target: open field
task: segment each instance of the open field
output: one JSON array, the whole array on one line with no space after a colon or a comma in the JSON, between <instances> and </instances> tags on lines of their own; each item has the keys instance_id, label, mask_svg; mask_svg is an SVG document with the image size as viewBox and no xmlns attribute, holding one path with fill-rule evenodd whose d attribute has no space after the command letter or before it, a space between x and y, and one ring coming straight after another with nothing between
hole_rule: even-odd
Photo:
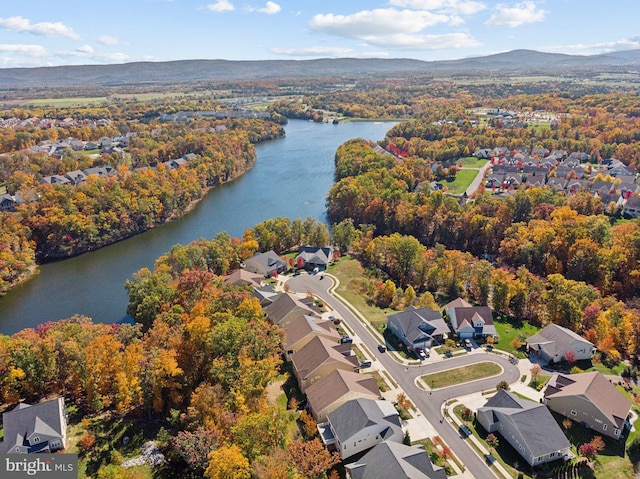
<instances>
[{"instance_id":1,"label":"open field","mask_svg":"<svg viewBox=\"0 0 640 479\"><path fill-rule=\"evenodd\" d=\"M459 170L456 175L455 180L451 181L446 181L442 183L447 186L449 193L454 194L462 194L469 186L477 175L478 172L475 170Z\"/></svg>"},{"instance_id":2,"label":"open field","mask_svg":"<svg viewBox=\"0 0 640 479\"><path fill-rule=\"evenodd\" d=\"M26 106L38 107L47 106L63 108L74 107L83 107L91 105L104 105L109 101L108 97L81 97L77 98L55 98L28 100L22 104Z\"/></svg>"},{"instance_id":3,"label":"open field","mask_svg":"<svg viewBox=\"0 0 640 479\"><path fill-rule=\"evenodd\" d=\"M539 328L523 321L502 315L495 315L494 324L499 341L495 346L499 349L521 357L524 357L522 352L515 348L511 344L514 339L523 335L526 338L532 336L538 332Z\"/></svg>"},{"instance_id":4,"label":"open field","mask_svg":"<svg viewBox=\"0 0 640 479\"><path fill-rule=\"evenodd\" d=\"M487 159L481 159L471 156L473 157L468 157L460 159L457 163L462 163L462 167L466 168L470 168L479 169L485 165L488 161Z\"/></svg>"},{"instance_id":5,"label":"open field","mask_svg":"<svg viewBox=\"0 0 640 479\"><path fill-rule=\"evenodd\" d=\"M432 389L436 389L464 383L497 375L503 371L502 367L495 363L491 362L482 362L474 364L427 375L421 377L425 384L429 385Z\"/></svg>"}]
</instances>

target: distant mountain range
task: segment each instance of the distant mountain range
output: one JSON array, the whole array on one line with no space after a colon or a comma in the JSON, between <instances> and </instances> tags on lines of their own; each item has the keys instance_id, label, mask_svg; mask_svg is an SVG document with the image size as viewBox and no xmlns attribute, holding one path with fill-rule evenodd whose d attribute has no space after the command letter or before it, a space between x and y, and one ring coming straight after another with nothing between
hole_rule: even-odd
<instances>
[{"instance_id":1,"label":"distant mountain range","mask_svg":"<svg viewBox=\"0 0 640 479\"><path fill-rule=\"evenodd\" d=\"M519 71L536 72L557 72L561 70L581 70L607 67L640 66L640 49L587 56L546 53L529 50L515 50L509 52L479 57L456 60L428 62L410 59L357 59L351 58L333 59L236 61L220 60L187 60L163 62L140 62L119 64L0 69L0 89L37 87L110 86L129 84L158 84L209 81L254 80L272 78L297 78L375 75L397 73L460 73L480 71L513 72Z\"/></svg>"}]
</instances>

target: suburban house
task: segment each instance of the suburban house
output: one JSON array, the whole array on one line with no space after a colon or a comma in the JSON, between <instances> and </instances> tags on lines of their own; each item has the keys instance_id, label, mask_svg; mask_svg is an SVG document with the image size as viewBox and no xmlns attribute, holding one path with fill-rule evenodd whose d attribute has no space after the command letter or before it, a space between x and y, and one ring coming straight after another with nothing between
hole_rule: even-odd
<instances>
[{"instance_id":1,"label":"suburban house","mask_svg":"<svg viewBox=\"0 0 640 479\"><path fill-rule=\"evenodd\" d=\"M478 422L484 427L487 432L499 432L502 436L523 458L529 465L535 466L562 458L570 451L571 445L548 409L542 404L521 398L510 391L500 389L485 405L477 410L476 417Z\"/></svg>"},{"instance_id":2,"label":"suburban house","mask_svg":"<svg viewBox=\"0 0 640 479\"><path fill-rule=\"evenodd\" d=\"M336 449L343 460L373 447L383 441L388 441L401 443L405 435L401 427L399 415L392 403L384 400L355 399L347 402L328 415L326 423L317 424L325 446Z\"/></svg>"},{"instance_id":3,"label":"suburban house","mask_svg":"<svg viewBox=\"0 0 640 479\"><path fill-rule=\"evenodd\" d=\"M251 258L244 261L245 269L250 272L262 275L264 277L272 277L288 269L288 264L284 261L272 250L262 253L257 253Z\"/></svg>"},{"instance_id":4,"label":"suburban house","mask_svg":"<svg viewBox=\"0 0 640 479\"><path fill-rule=\"evenodd\" d=\"M623 208L623 215L632 218L636 218L640 216L640 196L632 196L627 199L625 204Z\"/></svg>"},{"instance_id":5,"label":"suburban house","mask_svg":"<svg viewBox=\"0 0 640 479\"><path fill-rule=\"evenodd\" d=\"M430 348L435 344L441 343L444 337L449 331L448 327L440 312L425 308L418 309L410 306L407 310L390 315L387 319L387 328L408 348L414 350L417 348L425 349Z\"/></svg>"},{"instance_id":6,"label":"suburban house","mask_svg":"<svg viewBox=\"0 0 640 479\"><path fill-rule=\"evenodd\" d=\"M313 270L317 267L320 272L326 270L333 257L333 248L329 247L319 248L321 247L301 246L295 260L298 268L303 268L307 270Z\"/></svg>"},{"instance_id":7,"label":"suburban house","mask_svg":"<svg viewBox=\"0 0 640 479\"><path fill-rule=\"evenodd\" d=\"M487 306L472 306L460 297L445 306L445 310L450 320L453 331L458 334L461 339L474 338L474 339L485 338L489 336L495 336L496 330L493 321L492 309Z\"/></svg>"},{"instance_id":8,"label":"suburban house","mask_svg":"<svg viewBox=\"0 0 640 479\"><path fill-rule=\"evenodd\" d=\"M273 286L271 284L258 287L254 286L253 297L257 298L264 309L266 307L271 304L281 295L276 292Z\"/></svg>"},{"instance_id":9,"label":"suburban house","mask_svg":"<svg viewBox=\"0 0 640 479\"><path fill-rule=\"evenodd\" d=\"M16 202L15 198L8 194L4 194L0 195L0 211L11 211L15 210Z\"/></svg>"},{"instance_id":10,"label":"suburban house","mask_svg":"<svg viewBox=\"0 0 640 479\"><path fill-rule=\"evenodd\" d=\"M625 396L612 385L608 379L598 372L585 373L568 375L557 374L552 377L548 383L544 395L544 403L552 410L609 437L616 439L620 438L625 426L628 426L627 420L632 404Z\"/></svg>"},{"instance_id":11,"label":"suburban house","mask_svg":"<svg viewBox=\"0 0 640 479\"><path fill-rule=\"evenodd\" d=\"M333 322L307 315L301 315L282 326L285 332L285 339L282 346L287 358L292 354L304 347L313 338L319 336L337 344L340 343L341 336Z\"/></svg>"},{"instance_id":12,"label":"suburban house","mask_svg":"<svg viewBox=\"0 0 640 479\"><path fill-rule=\"evenodd\" d=\"M434 466L423 446L410 446L400 443L384 441L378 444L361 458L352 463L345 466L348 479L377 479L382 478L405 479L446 479L445 469L439 466Z\"/></svg>"},{"instance_id":13,"label":"suburban house","mask_svg":"<svg viewBox=\"0 0 640 479\"><path fill-rule=\"evenodd\" d=\"M343 345L330 341L320 336L315 336L302 348L290 356L294 373L298 380L299 388L304 394L307 388L329 374L336 369L341 369L352 372L356 370L359 364L356 355L346 355L342 352L350 352L351 345L347 344Z\"/></svg>"},{"instance_id":14,"label":"suburban house","mask_svg":"<svg viewBox=\"0 0 640 479\"><path fill-rule=\"evenodd\" d=\"M230 284L234 285L243 284L249 285L255 287L260 287L264 278L263 276L244 270L239 269L225 276L224 280L224 284Z\"/></svg>"},{"instance_id":15,"label":"suburban house","mask_svg":"<svg viewBox=\"0 0 640 479\"><path fill-rule=\"evenodd\" d=\"M3 413L4 440L0 444L0 454L29 453L48 453L67 448L67 415L63 397L55 399L35 405L20 403L11 411Z\"/></svg>"},{"instance_id":16,"label":"suburban house","mask_svg":"<svg viewBox=\"0 0 640 479\"><path fill-rule=\"evenodd\" d=\"M282 327L299 316L302 315L313 315L315 314L312 308L311 308L293 295L289 293L285 293L277 296L270 305L264 308L265 313L268 319L274 324Z\"/></svg>"},{"instance_id":17,"label":"suburban house","mask_svg":"<svg viewBox=\"0 0 640 479\"><path fill-rule=\"evenodd\" d=\"M321 422L327 420L327 415L350 400L359 399L366 399L375 400L382 399L381 394L374 376L340 369L336 369L312 385L307 388L306 394L310 412L316 421Z\"/></svg>"},{"instance_id":18,"label":"suburban house","mask_svg":"<svg viewBox=\"0 0 640 479\"><path fill-rule=\"evenodd\" d=\"M529 353L534 358L539 358L547 362L559 362L565 359L567 352L571 351L574 356L575 360L582 360L591 359L595 350L594 345L576 333L559 325L550 324L536 334L526 339L527 349Z\"/></svg>"}]
</instances>

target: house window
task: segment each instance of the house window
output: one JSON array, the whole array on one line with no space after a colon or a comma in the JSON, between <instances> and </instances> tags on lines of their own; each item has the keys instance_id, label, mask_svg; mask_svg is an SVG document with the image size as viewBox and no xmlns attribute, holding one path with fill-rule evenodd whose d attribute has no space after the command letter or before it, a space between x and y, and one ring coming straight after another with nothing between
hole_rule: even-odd
<instances>
[{"instance_id":1,"label":"house window","mask_svg":"<svg viewBox=\"0 0 640 479\"><path fill-rule=\"evenodd\" d=\"M39 443L40 441L40 440L39 436L34 436L33 439L32 445L33 443L34 445Z\"/></svg>"},{"instance_id":2,"label":"house window","mask_svg":"<svg viewBox=\"0 0 640 479\"><path fill-rule=\"evenodd\" d=\"M50 442L50 448L56 448L60 447L61 444L59 440L55 440Z\"/></svg>"},{"instance_id":3,"label":"house window","mask_svg":"<svg viewBox=\"0 0 640 479\"><path fill-rule=\"evenodd\" d=\"M577 416L577 411L575 410L571 410L571 415L573 416Z\"/></svg>"},{"instance_id":4,"label":"house window","mask_svg":"<svg viewBox=\"0 0 640 479\"><path fill-rule=\"evenodd\" d=\"M603 425L603 430L607 430L608 426L606 423L604 424Z\"/></svg>"},{"instance_id":5,"label":"house window","mask_svg":"<svg viewBox=\"0 0 640 479\"><path fill-rule=\"evenodd\" d=\"M553 457L557 454L555 452L551 452L549 455L549 457Z\"/></svg>"},{"instance_id":6,"label":"house window","mask_svg":"<svg viewBox=\"0 0 640 479\"><path fill-rule=\"evenodd\" d=\"M617 436L620 434L620 430L618 429L614 429L614 435Z\"/></svg>"}]
</instances>

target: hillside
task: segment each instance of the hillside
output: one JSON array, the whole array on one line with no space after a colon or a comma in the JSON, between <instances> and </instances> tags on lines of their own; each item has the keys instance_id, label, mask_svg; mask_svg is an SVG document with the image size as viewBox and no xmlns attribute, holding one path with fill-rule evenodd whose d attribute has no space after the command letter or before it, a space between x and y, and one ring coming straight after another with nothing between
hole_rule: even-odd
<instances>
[{"instance_id":1,"label":"hillside","mask_svg":"<svg viewBox=\"0 0 640 479\"><path fill-rule=\"evenodd\" d=\"M333 59L295 60L232 61L224 60L188 60L164 62L139 62L122 64L0 69L0 88L21 88L51 86L58 87L92 85L109 85L211 81L223 81L291 77L302 78L309 77L360 76L393 73L460 73L478 71L546 71L562 69L581 69L640 65L640 50L636 50L588 56L583 56L545 53L529 50L515 50L509 52L480 57L456 60L428 62L410 59L355 59L351 58Z\"/></svg>"}]
</instances>

